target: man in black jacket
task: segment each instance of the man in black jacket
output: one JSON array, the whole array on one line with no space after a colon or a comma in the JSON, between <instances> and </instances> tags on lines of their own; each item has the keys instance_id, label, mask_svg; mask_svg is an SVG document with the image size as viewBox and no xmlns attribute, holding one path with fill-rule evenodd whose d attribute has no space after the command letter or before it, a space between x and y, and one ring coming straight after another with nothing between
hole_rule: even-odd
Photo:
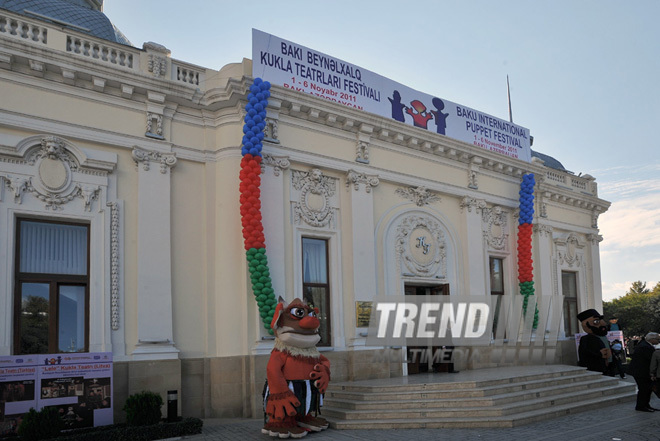
<instances>
[{"instance_id":1,"label":"man in black jacket","mask_svg":"<svg viewBox=\"0 0 660 441\"><path fill-rule=\"evenodd\" d=\"M581 322L583 330L588 334L580 338L578 353L580 366L586 367L587 370L605 373L607 365L607 360L611 355L611 350L605 345L600 337L607 335L606 323L603 316L594 309L588 309L578 314L576 318Z\"/></svg>"},{"instance_id":2,"label":"man in black jacket","mask_svg":"<svg viewBox=\"0 0 660 441\"><path fill-rule=\"evenodd\" d=\"M651 412L660 410L650 407L650 399L652 391L652 384L650 370L650 364L653 353L656 348L652 347L660 342L659 334L655 332L650 332L645 337L635 348L630 366L630 371L636 381L638 388L636 407L637 411Z\"/></svg>"}]
</instances>

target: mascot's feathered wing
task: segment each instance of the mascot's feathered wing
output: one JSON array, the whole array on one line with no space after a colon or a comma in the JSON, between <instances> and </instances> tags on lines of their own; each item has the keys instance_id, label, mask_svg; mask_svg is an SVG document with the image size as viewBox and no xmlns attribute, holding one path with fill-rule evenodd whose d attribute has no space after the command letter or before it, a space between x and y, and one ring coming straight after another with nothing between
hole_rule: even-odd
<instances>
[{"instance_id":1,"label":"mascot's feathered wing","mask_svg":"<svg viewBox=\"0 0 660 441\"><path fill-rule=\"evenodd\" d=\"M311 431L320 431L328 428L328 422L318 415L326 389L330 380L330 361L318 352L316 345L320 339L319 332L320 322L317 317L318 309L309 307L304 301L296 298L289 305L280 297L271 325L275 335L275 345L267 365L267 380L264 392L264 404L266 420L262 433L281 438L301 438Z\"/></svg>"}]
</instances>

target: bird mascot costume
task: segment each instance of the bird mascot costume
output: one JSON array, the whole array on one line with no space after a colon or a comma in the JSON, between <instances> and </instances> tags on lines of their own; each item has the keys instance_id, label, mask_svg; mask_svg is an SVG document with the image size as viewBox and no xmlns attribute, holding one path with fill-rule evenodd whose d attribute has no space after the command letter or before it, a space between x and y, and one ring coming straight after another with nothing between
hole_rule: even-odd
<instances>
[{"instance_id":1,"label":"bird mascot costume","mask_svg":"<svg viewBox=\"0 0 660 441\"><path fill-rule=\"evenodd\" d=\"M262 433L281 438L301 438L311 431L316 432L326 429L329 425L326 420L318 416L324 394L330 380L330 361L320 354L316 346L320 339L319 330L320 322L317 317L318 309L308 306L306 302L296 298L288 305L280 296L271 325L275 335L275 345L267 365L267 380L264 392L265 423Z\"/></svg>"},{"instance_id":2,"label":"bird mascot costume","mask_svg":"<svg viewBox=\"0 0 660 441\"><path fill-rule=\"evenodd\" d=\"M580 338L578 353L579 357L579 364L591 371L605 373L607 366L607 361L611 354L611 350L604 343L602 337L607 336L607 325L602 315L594 309L588 309L578 314L576 318L581 322L583 330L588 334Z\"/></svg>"}]
</instances>

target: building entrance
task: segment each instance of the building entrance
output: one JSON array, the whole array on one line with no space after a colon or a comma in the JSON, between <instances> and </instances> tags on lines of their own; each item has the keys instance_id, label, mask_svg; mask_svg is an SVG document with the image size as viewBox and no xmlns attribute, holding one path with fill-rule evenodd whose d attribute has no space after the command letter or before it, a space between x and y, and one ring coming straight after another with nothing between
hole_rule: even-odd
<instances>
[{"instance_id":1,"label":"building entrance","mask_svg":"<svg viewBox=\"0 0 660 441\"><path fill-rule=\"evenodd\" d=\"M408 375L421 373L447 371L447 363L434 363L433 354L443 348L431 346L407 346ZM419 295L424 296L449 295L449 284L427 285L409 284L405 284L404 289L405 296Z\"/></svg>"}]
</instances>

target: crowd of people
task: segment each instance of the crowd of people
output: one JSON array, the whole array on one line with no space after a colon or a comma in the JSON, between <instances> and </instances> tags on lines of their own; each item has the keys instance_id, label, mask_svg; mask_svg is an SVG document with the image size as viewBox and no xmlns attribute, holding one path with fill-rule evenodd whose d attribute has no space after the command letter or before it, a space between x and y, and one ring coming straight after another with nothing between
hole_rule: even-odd
<instances>
[{"instance_id":1,"label":"crowd of people","mask_svg":"<svg viewBox=\"0 0 660 441\"><path fill-rule=\"evenodd\" d=\"M626 378L626 371L634 377L638 390L635 410L643 412L654 412L660 410L651 406L650 401L653 391L660 399L660 335L656 332L650 332L642 337L633 337L622 341L615 339L610 342L607 337L609 331L623 331L616 317L612 317L607 324L604 316L594 309L589 309L578 314L578 319L587 335L581 337L578 350L579 364L589 370L599 372L611 376L618 375L622 378ZM623 368L629 354L632 359L625 369Z\"/></svg>"}]
</instances>

